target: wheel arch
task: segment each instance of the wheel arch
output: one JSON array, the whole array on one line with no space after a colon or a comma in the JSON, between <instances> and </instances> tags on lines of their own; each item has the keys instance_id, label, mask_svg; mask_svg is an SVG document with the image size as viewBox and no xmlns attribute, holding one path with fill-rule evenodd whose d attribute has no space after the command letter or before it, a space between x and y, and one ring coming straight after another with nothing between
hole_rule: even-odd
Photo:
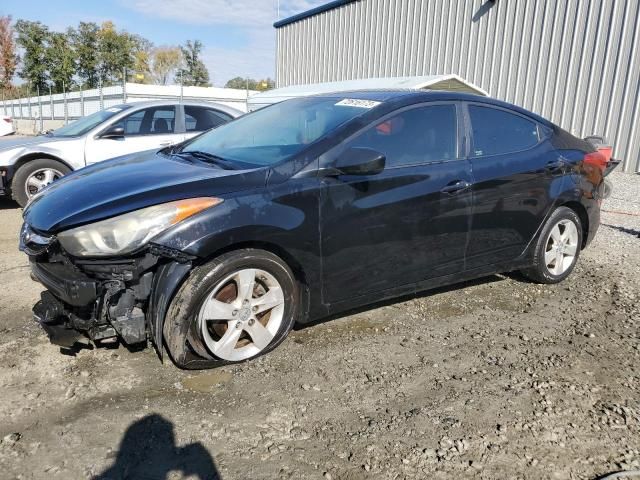
<instances>
[{"instance_id":1,"label":"wheel arch","mask_svg":"<svg viewBox=\"0 0 640 480\"><path fill-rule=\"evenodd\" d=\"M71 164L61 158L56 156L49 153L41 152L31 152L22 156L18 159L14 165L14 177L16 171L30 161L42 159L48 159L60 162L72 171L75 170L71 165Z\"/></svg>"},{"instance_id":2,"label":"wheel arch","mask_svg":"<svg viewBox=\"0 0 640 480\"><path fill-rule=\"evenodd\" d=\"M582 242L581 249L584 249L586 246L589 233L589 219L586 208L579 202L575 201L568 201L560 205L571 209L577 214L580 219L582 228Z\"/></svg>"},{"instance_id":3,"label":"wheel arch","mask_svg":"<svg viewBox=\"0 0 640 480\"><path fill-rule=\"evenodd\" d=\"M230 244L216 250L204 257L197 262L201 264L208 262L223 254L237 250L250 248L264 250L277 256L285 262L294 274L295 279L299 284L303 293L308 296L309 284L307 273L301 262L288 250L282 246L272 242L256 240L248 240ZM303 305L307 305L307 300L305 297Z\"/></svg>"},{"instance_id":4,"label":"wheel arch","mask_svg":"<svg viewBox=\"0 0 640 480\"><path fill-rule=\"evenodd\" d=\"M290 268L299 287L300 301L300 308L298 321L307 318L310 312L311 306L311 287L309 277L302 263L296 256L283 246L272 242L257 240L246 240L231 244L221 248L200 259L198 263L206 263L223 254L233 251L247 248L264 250L282 259L285 264Z\"/></svg>"}]
</instances>

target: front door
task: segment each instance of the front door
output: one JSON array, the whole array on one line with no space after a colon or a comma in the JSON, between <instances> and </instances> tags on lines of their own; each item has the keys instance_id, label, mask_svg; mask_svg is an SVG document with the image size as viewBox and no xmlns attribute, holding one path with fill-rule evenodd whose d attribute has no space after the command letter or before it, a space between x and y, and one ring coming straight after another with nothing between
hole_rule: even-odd
<instances>
[{"instance_id":1,"label":"front door","mask_svg":"<svg viewBox=\"0 0 640 480\"><path fill-rule=\"evenodd\" d=\"M335 176L322 179L320 210L323 286L323 301L330 304L347 299L413 283L430 278L459 272L463 269L471 204L470 184L471 180L470 166L459 147L457 105L442 103L417 106L392 114L356 135L327 156L327 164L353 146L373 149L385 155L387 164L381 174L366 176Z\"/></svg>"},{"instance_id":2,"label":"front door","mask_svg":"<svg viewBox=\"0 0 640 480\"><path fill-rule=\"evenodd\" d=\"M184 138L184 134L177 128L176 106L166 105L147 108L135 111L118 121L114 125L123 126L125 133L123 138L100 138L98 134L95 138L88 138L85 149L86 164L89 164L132 153L141 152L147 150L158 149L181 142Z\"/></svg>"}]
</instances>

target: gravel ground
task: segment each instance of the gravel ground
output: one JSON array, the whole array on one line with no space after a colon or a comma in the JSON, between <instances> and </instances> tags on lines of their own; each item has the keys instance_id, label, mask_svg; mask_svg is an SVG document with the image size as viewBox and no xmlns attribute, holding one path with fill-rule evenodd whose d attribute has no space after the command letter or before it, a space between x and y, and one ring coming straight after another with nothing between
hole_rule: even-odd
<instances>
[{"instance_id":1,"label":"gravel ground","mask_svg":"<svg viewBox=\"0 0 640 480\"><path fill-rule=\"evenodd\" d=\"M159 362L152 349L132 353L123 348L84 350L74 357L61 354L31 320L30 309L42 289L29 279L27 259L16 250L21 211L11 202L0 203L0 469L2 478L39 479L97 478L352 479L448 478L591 479L619 469L640 468L640 308L638 304L640 280L640 175L613 174L614 195L605 202L601 229L591 247L583 252L573 276L560 285L544 286L528 283L516 274L498 275L391 303L295 332L273 353L254 362L203 372L185 372Z\"/></svg>"}]
</instances>

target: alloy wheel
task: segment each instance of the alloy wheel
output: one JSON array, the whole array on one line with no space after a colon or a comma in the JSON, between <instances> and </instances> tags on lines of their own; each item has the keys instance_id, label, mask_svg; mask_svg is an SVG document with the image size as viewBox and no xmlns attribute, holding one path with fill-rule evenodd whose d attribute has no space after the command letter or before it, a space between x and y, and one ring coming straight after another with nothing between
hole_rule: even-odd
<instances>
[{"instance_id":1,"label":"alloy wheel","mask_svg":"<svg viewBox=\"0 0 640 480\"><path fill-rule=\"evenodd\" d=\"M574 222L566 219L558 222L551 230L547 240L544 259L546 267L551 274L557 276L561 275L567 271L572 265L575 260L578 249L578 243L579 237L577 228Z\"/></svg>"},{"instance_id":2,"label":"alloy wheel","mask_svg":"<svg viewBox=\"0 0 640 480\"><path fill-rule=\"evenodd\" d=\"M198 316L198 328L202 338L209 351L219 358L230 361L241 361L259 354L271 343L282 325L285 302L282 287L273 275L263 270L247 268L234 272L218 283L207 296L200 309Z\"/></svg>"},{"instance_id":3,"label":"alloy wheel","mask_svg":"<svg viewBox=\"0 0 640 480\"><path fill-rule=\"evenodd\" d=\"M61 172L55 169L47 168L43 168L35 171L28 176L25 185L25 191L29 198L37 193L47 186L63 176Z\"/></svg>"}]
</instances>

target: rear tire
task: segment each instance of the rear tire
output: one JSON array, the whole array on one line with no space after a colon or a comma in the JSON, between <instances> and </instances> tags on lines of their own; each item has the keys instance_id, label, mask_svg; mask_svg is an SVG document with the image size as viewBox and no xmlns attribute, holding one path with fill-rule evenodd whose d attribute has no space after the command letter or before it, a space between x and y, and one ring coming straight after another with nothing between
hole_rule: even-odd
<instances>
[{"instance_id":1,"label":"rear tire","mask_svg":"<svg viewBox=\"0 0 640 480\"><path fill-rule=\"evenodd\" d=\"M521 271L526 277L535 282L545 284L553 284L561 282L572 273L579 256L582 243L583 231L580 219L574 210L567 207L559 207L551 215L545 224L538 238L534 249L532 266Z\"/></svg>"},{"instance_id":2,"label":"rear tire","mask_svg":"<svg viewBox=\"0 0 640 480\"><path fill-rule=\"evenodd\" d=\"M12 198L24 209L30 198L47 185L67 174L71 171L67 166L60 162L55 160L45 158L32 160L25 163L15 172L11 185Z\"/></svg>"},{"instance_id":3,"label":"rear tire","mask_svg":"<svg viewBox=\"0 0 640 480\"><path fill-rule=\"evenodd\" d=\"M242 249L224 254L210 262L194 269L174 298L169 307L163 329L165 344L172 360L179 368L192 369L211 368L226 364L242 362L265 354L277 347L286 337L297 319L299 298L297 282L289 267L277 256L267 251L255 249Z\"/></svg>"}]
</instances>

